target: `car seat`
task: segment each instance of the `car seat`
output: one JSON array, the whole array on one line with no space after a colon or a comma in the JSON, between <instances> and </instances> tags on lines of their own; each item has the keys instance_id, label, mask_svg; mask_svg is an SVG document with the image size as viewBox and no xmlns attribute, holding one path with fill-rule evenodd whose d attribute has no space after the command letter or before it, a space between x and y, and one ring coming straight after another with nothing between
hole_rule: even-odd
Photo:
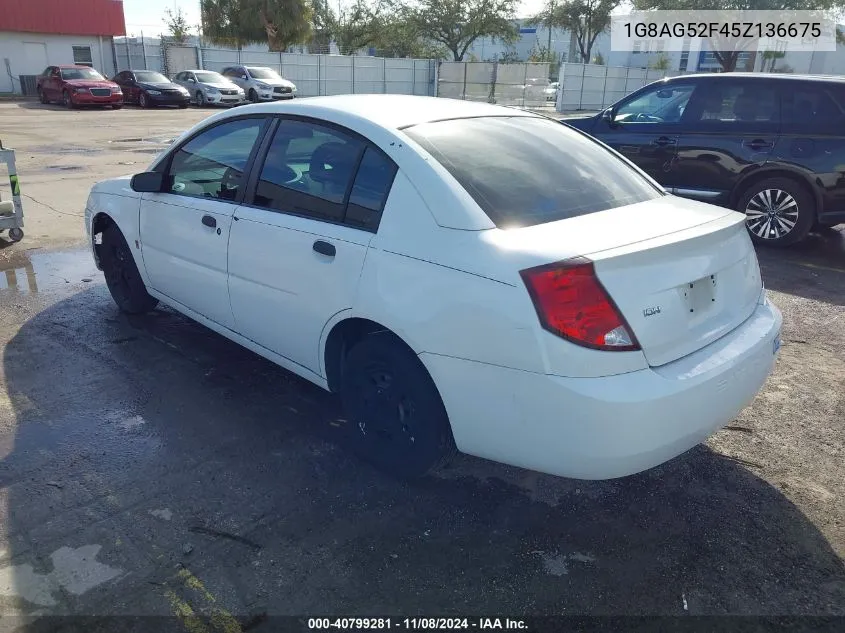
<instances>
[{"instance_id":1,"label":"car seat","mask_svg":"<svg viewBox=\"0 0 845 633\"><path fill-rule=\"evenodd\" d=\"M354 145L335 141L331 141L318 146L312 155L309 168L309 189L312 194L336 203L342 203L345 196L347 187L358 158L359 148Z\"/></svg>"}]
</instances>

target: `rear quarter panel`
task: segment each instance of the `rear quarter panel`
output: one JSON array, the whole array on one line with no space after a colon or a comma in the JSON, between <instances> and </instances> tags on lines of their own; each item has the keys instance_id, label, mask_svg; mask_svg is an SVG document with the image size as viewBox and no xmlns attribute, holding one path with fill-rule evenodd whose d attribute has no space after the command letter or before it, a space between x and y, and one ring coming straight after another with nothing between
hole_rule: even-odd
<instances>
[{"instance_id":1,"label":"rear quarter panel","mask_svg":"<svg viewBox=\"0 0 845 633\"><path fill-rule=\"evenodd\" d=\"M429 352L542 373L543 365L534 325L533 307L524 288L476 273L470 273L437 261L439 252L454 246L447 238L456 234L470 242L479 240L476 232L445 229L438 226L422 198L402 171L397 174L377 235L371 242L363 270L353 316L370 319L390 328L417 353Z\"/></svg>"}]
</instances>

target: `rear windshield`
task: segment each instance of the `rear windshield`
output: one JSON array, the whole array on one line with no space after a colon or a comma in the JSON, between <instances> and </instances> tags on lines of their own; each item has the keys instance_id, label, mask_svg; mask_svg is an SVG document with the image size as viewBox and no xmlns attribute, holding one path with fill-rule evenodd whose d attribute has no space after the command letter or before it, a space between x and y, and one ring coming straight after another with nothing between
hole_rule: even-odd
<instances>
[{"instance_id":1,"label":"rear windshield","mask_svg":"<svg viewBox=\"0 0 845 633\"><path fill-rule=\"evenodd\" d=\"M499 228L511 228L535 225L619 207L659 197L664 194L629 165L593 140L557 122L545 118L520 116L468 118L421 124L404 129L405 133L420 144L451 173Z\"/></svg>"}]
</instances>

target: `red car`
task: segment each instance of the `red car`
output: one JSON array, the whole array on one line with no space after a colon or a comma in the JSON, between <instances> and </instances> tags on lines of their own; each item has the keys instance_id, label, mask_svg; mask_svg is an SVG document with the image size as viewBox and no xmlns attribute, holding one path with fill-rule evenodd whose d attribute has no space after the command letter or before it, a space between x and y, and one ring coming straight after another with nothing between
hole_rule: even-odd
<instances>
[{"instance_id":1,"label":"red car","mask_svg":"<svg viewBox=\"0 0 845 633\"><path fill-rule=\"evenodd\" d=\"M109 105L114 109L120 109L123 105L123 96L121 88L115 83L107 79L94 69L86 66L72 65L48 66L37 79L37 91L41 102L45 104L58 101L70 109L85 105Z\"/></svg>"}]
</instances>

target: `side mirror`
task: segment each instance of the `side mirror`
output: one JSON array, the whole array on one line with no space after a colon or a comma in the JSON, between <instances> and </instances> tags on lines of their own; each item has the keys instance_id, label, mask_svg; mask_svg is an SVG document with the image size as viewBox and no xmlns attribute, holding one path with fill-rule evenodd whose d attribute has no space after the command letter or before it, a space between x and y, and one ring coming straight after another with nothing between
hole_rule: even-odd
<instances>
[{"instance_id":1,"label":"side mirror","mask_svg":"<svg viewBox=\"0 0 845 633\"><path fill-rule=\"evenodd\" d=\"M130 182L130 186L133 191L143 193L156 193L160 192L164 189L165 179L165 174L158 172L144 172L133 176Z\"/></svg>"},{"instance_id":2,"label":"side mirror","mask_svg":"<svg viewBox=\"0 0 845 633\"><path fill-rule=\"evenodd\" d=\"M196 83L196 79L192 77L190 77L189 79L188 77L188 82L191 83Z\"/></svg>"},{"instance_id":3,"label":"side mirror","mask_svg":"<svg viewBox=\"0 0 845 633\"><path fill-rule=\"evenodd\" d=\"M612 108L608 108L602 112L601 117L609 126L614 127L616 124L614 120L615 116L614 108L610 107Z\"/></svg>"}]
</instances>

